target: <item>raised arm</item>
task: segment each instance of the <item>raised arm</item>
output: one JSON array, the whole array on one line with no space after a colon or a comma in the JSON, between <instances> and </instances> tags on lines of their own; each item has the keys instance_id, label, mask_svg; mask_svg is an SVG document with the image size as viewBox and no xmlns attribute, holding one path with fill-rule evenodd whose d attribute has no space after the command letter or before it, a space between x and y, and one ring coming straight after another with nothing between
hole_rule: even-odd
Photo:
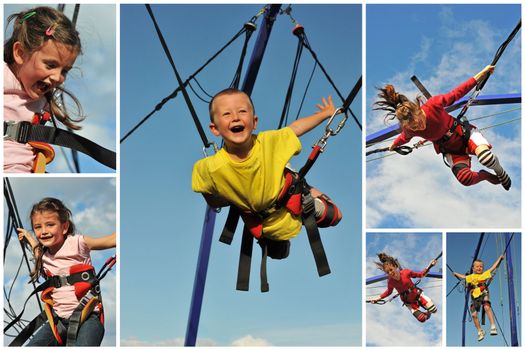
<instances>
[{"instance_id":1,"label":"raised arm","mask_svg":"<svg viewBox=\"0 0 525 350\"><path fill-rule=\"evenodd\" d=\"M84 236L84 241L85 239L86 244L90 250L101 250L108 249L116 247L116 233L112 233L112 234L100 237L96 237Z\"/></svg>"},{"instance_id":2,"label":"raised arm","mask_svg":"<svg viewBox=\"0 0 525 350\"><path fill-rule=\"evenodd\" d=\"M322 98L322 104L317 104L319 111L309 116L301 118L293 122L289 126L294 132L298 138L311 130L317 126L325 120L332 116L335 111L335 107L332 100L332 96L329 96L328 99Z\"/></svg>"},{"instance_id":3,"label":"raised arm","mask_svg":"<svg viewBox=\"0 0 525 350\"><path fill-rule=\"evenodd\" d=\"M17 228L18 233L18 237L20 241L23 241L25 239L30 245L33 252L34 254L34 249L39 246L39 242L32 236L30 232L22 228Z\"/></svg>"},{"instance_id":4,"label":"raised arm","mask_svg":"<svg viewBox=\"0 0 525 350\"><path fill-rule=\"evenodd\" d=\"M453 272L453 275L458 278L461 279L466 279L466 276L456 272Z\"/></svg>"},{"instance_id":5,"label":"raised arm","mask_svg":"<svg viewBox=\"0 0 525 350\"><path fill-rule=\"evenodd\" d=\"M496 261L491 268L488 269L488 272L489 270L491 274L499 265L504 259L504 255L501 255Z\"/></svg>"}]
</instances>

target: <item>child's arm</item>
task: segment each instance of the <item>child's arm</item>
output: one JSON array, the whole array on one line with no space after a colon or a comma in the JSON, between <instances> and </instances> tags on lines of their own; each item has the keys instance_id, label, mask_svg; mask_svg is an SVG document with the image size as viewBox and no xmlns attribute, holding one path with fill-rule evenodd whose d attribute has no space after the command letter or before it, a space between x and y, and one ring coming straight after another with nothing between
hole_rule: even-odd
<instances>
[{"instance_id":1,"label":"child's arm","mask_svg":"<svg viewBox=\"0 0 525 350\"><path fill-rule=\"evenodd\" d=\"M210 194L204 194L203 192L203 196L210 207L215 208L225 207L229 205L229 202L223 198L219 196Z\"/></svg>"},{"instance_id":2,"label":"child's arm","mask_svg":"<svg viewBox=\"0 0 525 350\"><path fill-rule=\"evenodd\" d=\"M17 228L18 233L18 237L20 241L23 241L25 239L30 245L33 252L34 252L35 248L39 246L39 242L30 234L30 232L22 228Z\"/></svg>"},{"instance_id":3,"label":"child's arm","mask_svg":"<svg viewBox=\"0 0 525 350\"><path fill-rule=\"evenodd\" d=\"M86 244L90 250L102 250L116 247L116 232L112 233L112 234L100 237L96 237L84 236L84 240Z\"/></svg>"},{"instance_id":4,"label":"child's arm","mask_svg":"<svg viewBox=\"0 0 525 350\"><path fill-rule=\"evenodd\" d=\"M485 68L474 76L474 79L478 82L487 74L491 74L494 72L495 68L495 66L493 65L487 65Z\"/></svg>"},{"instance_id":5,"label":"child's arm","mask_svg":"<svg viewBox=\"0 0 525 350\"><path fill-rule=\"evenodd\" d=\"M298 119L288 126L293 130L295 134L299 137L303 135L311 130L317 126L325 120L332 116L335 111L335 107L332 100L332 96L329 96L328 99L322 98L322 104L317 104L319 111L312 115Z\"/></svg>"},{"instance_id":6,"label":"child's arm","mask_svg":"<svg viewBox=\"0 0 525 350\"><path fill-rule=\"evenodd\" d=\"M457 272L453 272L453 275L458 278L461 279L466 279L466 276L458 273Z\"/></svg>"},{"instance_id":7,"label":"child's arm","mask_svg":"<svg viewBox=\"0 0 525 350\"><path fill-rule=\"evenodd\" d=\"M488 269L488 271L490 271L491 275L493 271L498 267L502 260L503 262L504 258L504 255L501 255L496 261L491 268Z\"/></svg>"}]
</instances>

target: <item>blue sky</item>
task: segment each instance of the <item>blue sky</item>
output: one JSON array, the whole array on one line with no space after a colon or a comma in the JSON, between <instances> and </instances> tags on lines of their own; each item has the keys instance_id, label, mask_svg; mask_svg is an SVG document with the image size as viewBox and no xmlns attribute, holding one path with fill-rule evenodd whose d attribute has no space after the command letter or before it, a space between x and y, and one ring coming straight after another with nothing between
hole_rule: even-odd
<instances>
[{"instance_id":1,"label":"blue sky","mask_svg":"<svg viewBox=\"0 0 525 350\"><path fill-rule=\"evenodd\" d=\"M383 113L371 110L377 94L376 88L389 83L412 99L419 92L409 78L415 74L432 94L446 93L490 63L497 49L519 22L521 10L520 5L474 5L367 5L366 82L366 135L373 133L386 127ZM366 226L372 228L394 228L398 227L437 228L521 227L521 122L512 123L482 131L493 147L493 151L512 178L512 188L508 193L500 185L495 186L486 182L467 188L460 185L432 147L424 147L407 156L396 155L371 161L376 155L368 157L366 165L367 216ZM483 89L482 94L499 94L521 92L521 31L508 47L498 63L495 72ZM519 104L509 105L473 107L466 113L469 119L517 108ZM521 116L519 108L513 111L474 122L480 129ZM477 159L473 159L473 171L481 168ZM377 146L384 147L390 144L391 140ZM408 144L417 142L417 137Z\"/></svg>"},{"instance_id":2,"label":"blue sky","mask_svg":"<svg viewBox=\"0 0 525 350\"><path fill-rule=\"evenodd\" d=\"M20 216L25 229L31 228L29 217L31 206L43 198L50 196L60 199L73 212L73 220L79 234L95 237L104 236L116 231L116 180L112 178L45 178L11 177L10 181ZM105 335L102 345L111 346L116 344L116 267L113 271L109 272L101 283L105 314ZM10 286L14 277L22 255L17 236L14 234L5 256L4 269L4 286ZM25 300L32 290L32 286L28 284L29 274L24 265L13 289L11 301L16 311L20 311ZM115 249L96 251L91 252L92 262L96 269L100 268L109 257L115 254ZM40 312L34 299L28 304L23 318L31 320ZM7 221L7 206L4 205L4 225ZM4 337L4 345L8 344L12 338Z\"/></svg>"},{"instance_id":3,"label":"blue sky","mask_svg":"<svg viewBox=\"0 0 525 350\"><path fill-rule=\"evenodd\" d=\"M80 100L84 113L88 117L81 123L82 129L76 133L110 150L116 151L116 9L115 5L105 5L83 4L80 7L77 23L82 45L83 55L79 56L65 83L66 88L70 91ZM79 152L80 169L82 173L113 173L114 171ZM55 146L56 157L52 163L47 166L47 171L51 173L69 173L70 171L60 147ZM31 4L15 5L4 5L4 23L10 14L32 8L39 5ZM74 4L66 4L65 9L65 14L71 18L74 8ZM71 150L64 148L67 158L71 163ZM12 28L11 26L7 28L7 35L11 34ZM55 3L47 6L56 7Z\"/></svg>"},{"instance_id":4,"label":"blue sky","mask_svg":"<svg viewBox=\"0 0 525 350\"><path fill-rule=\"evenodd\" d=\"M489 288L492 307L497 320L501 326L498 336L488 336L490 324L486 317L486 325L481 327L487 332L486 338L481 342L477 342L477 332L473 323L468 321L469 317L467 313L465 346L506 346L502 333L510 345L510 324L508 294L508 274L505 260L497 270L494 278ZM470 269L476 246L479 240L480 233L447 233L447 263L454 271L464 274ZM461 346L461 331L464 306L464 289L460 286L447 297L447 345L454 346ZM500 255L504 252L506 244L504 240L503 234L486 233L482 245L478 258L484 261L485 270L491 267ZM512 259L516 300L519 310L521 310L521 234L515 233L507 250L511 253ZM447 295L457 283L457 279L447 269L447 289ZM517 318L518 340L521 345L521 316L518 311Z\"/></svg>"},{"instance_id":5,"label":"blue sky","mask_svg":"<svg viewBox=\"0 0 525 350\"><path fill-rule=\"evenodd\" d=\"M417 321L408 309L403 306L399 297L383 305L366 304L365 310L366 314L366 346L438 346L442 344L442 319L443 315L442 302L442 283L441 279L425 278L418 285L437 307L439 311L423 324ZM442 250L442 233L404 233L400 232L390 233L367 232L366 237L366 258L365 263L366 279L384 274L373 262L378 261L377 253L384 252L398 259L402 267L417 271L423 270ZM380 295L386 288L387 280L365 286L366 297ZM431 272L442 272L443 260L441 257ZM388 299L393 296L395 292Z\"/></svg>"},{"instance_id":6,"label":"blue sky","mask_svg":"<svg viewBox=\"0 0 525 350\"><path fill-rule=\"evenodd\" d=\"M323 240L333 274L322 278L318 277L304 232L292 241L291 256L285 261L268 261L270 293L260 294L258 272L260 253L254 250L251 289L248 293L235 291L240 234L229 247L218 242L219 231L224 223L226 212L218 215L211 256L198 341L200 345L340 345L361 345L361 291L359 287L361 278L361 132L350 119L341 134L330 139L327 148L309 174L309 182L328 194L342 209L344 218L338 227L322 231ZM191 166L203 156L202 145L183 99L179 97L165 106L121 145L121 210L123 258L121 280L121 345L181 345L184 339L205 206L202 196L191 191ZM162 50L145 7L141 5L121 5L121 137L177 86L175 77ZM237 32L241 26L261 9L261 5L154 5L153 9L183 80L196 70ZM361 74L361 7L357 5L293 5L292 16L304 26L311 45L343 95L347 95ZM259 119L258 130L277 128L298 41L291 33L292 21L283 14L276 21L252 96ZM239 59L242 40L239 40L197 78L211 95L229 85ZM302 115L311 114L322 97L334 93L318 70L305 99ZM291 108L294 117L313 65L312 59L305 50L301 63ZM291 162L297 169L304 163L312 145L324 132L321 126L302 138L303 152ZM197 112L206 130L208 122L207 105L190 93ZM360 93L352 106L360 121L361 97ZM258 32L255 32L248 50L246 66ZM208 137L219 143L208 131Z\"/></svg>"}]
</instances>

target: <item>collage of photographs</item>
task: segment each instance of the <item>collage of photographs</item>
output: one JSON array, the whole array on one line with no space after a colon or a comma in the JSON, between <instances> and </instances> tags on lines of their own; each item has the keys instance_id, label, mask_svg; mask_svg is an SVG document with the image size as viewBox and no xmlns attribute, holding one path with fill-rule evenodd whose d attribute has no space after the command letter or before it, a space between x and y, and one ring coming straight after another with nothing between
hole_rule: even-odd
<instances>
[{"instance_id":1,"label":"collage of photographs","mask_svg":"<svg viewBox=\"0 0 525 350\"><path fill-rule=\"evenodd\" d=\"M370 2L266 4L258 3L180 3L70 2L62 3L3 3L4 55L3 227L4 346L200 347L331 347L386 348L522 347L522 142L521 137L522 3L388 3Z\"/></svg>"}]
</instances>

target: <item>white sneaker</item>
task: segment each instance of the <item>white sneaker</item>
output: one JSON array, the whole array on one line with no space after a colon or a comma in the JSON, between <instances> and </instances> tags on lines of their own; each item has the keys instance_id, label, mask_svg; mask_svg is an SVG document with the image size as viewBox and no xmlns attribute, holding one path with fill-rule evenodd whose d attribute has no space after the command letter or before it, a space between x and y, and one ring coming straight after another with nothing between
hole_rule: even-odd
<instances>
[{"instance_id":1,"label":"white sneaker","mask_svg":"<svg viewBox=\"0 0 525 350\"><path fill-rule=\"evenodd\" d=\"M478 330L478 341L482 341L483 340L485 336L485 332L482 330Z\"/></svg>"},{"instance_id":2,"label":"white sneaker","mask_svg":"<svg viewBox=\"0 0 525 350\"><path fill-rule=\"evenodd\" d=\"M497 335L498 333L497 328L495 327L491 327L490 331L490 335L493 336Z\"/></svg>"}]
</instances>

